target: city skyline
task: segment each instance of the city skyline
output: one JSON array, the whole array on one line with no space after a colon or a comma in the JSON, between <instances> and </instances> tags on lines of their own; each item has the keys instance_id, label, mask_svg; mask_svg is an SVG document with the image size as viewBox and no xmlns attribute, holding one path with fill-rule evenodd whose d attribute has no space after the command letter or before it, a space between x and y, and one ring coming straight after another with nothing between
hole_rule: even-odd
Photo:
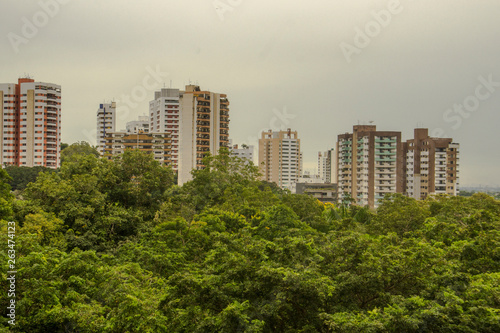
<instances>
[{"instance_id":1,"label":"city skyline","mask_svg":"<svg viewBox=\"0 0 500 333\"><path fill-rule=\"evenodd\" d=\"M32 3L8 2L1 14L4 28L2 42L2 82L14 82L28 72L36 81L56 83L62 87L62 142L92 141L97 105L114 99L117 103L117 130L147 112L155 91L164 87L181 88L190 83L198 84L208 90L225 92L231 102L230 138L237 144L245 143L255 145L262 130L291 128L298 131L304 156L304 170L316 169L317 153L334 147L338 135L350 131L352 125L374 123L381 130L403 132L402 140L410 139L413 128L426 127L431 136L448 137L461 144L461 186L477 184L500 185L500 177L496 172L500 159L497 152L500 94L500 47L495 43L500 35L496 14L500 9L499 1L487 0L477 3L462 1L384 1L337 3L322 1L307 3L296 1L194 1L178 3L151 2L86 2L78 0L44 0Z\"/></svg>"}]
</instances>

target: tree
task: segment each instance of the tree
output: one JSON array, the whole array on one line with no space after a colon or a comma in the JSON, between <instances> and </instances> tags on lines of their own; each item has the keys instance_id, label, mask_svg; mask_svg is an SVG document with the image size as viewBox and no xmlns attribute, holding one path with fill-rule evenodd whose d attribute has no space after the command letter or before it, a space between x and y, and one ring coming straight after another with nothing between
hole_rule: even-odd
<instances>
[{"instance_id":1,"label":"tree","mask_svg":"<svg viewBox=\"0 0 500 333\"><path fill-rule=\"evenodd\" d=\"M63 149L62 144L61 147L62 151L61 152L61 164L70 161L74 161L77 159L76 155L93 155L99 158L99 152L86 141L82 141L71 144Z\"/></svg>"},{"instance_id":2,"label":"tree","mask_svg":"<svg viewBox=\"0 0 500 333\"><path fill-rule=\"evenodd\" d=\"M53 169L48 168L40 166L30 167L9 165L5 169L9 176L13 179L9 181L9 185L11 186L13 191L20 190L24 190L28 183L36 181L37 177L40 172L46 172L50 171L54 172Z\"/></svg>"}]
</instances>

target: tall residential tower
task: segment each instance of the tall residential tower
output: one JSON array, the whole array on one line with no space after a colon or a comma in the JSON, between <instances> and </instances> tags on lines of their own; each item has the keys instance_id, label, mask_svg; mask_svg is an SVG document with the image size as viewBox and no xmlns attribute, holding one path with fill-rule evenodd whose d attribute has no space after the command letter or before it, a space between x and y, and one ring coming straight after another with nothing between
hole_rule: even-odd
<instances>
[{"instance_id":1,"label":"tall residential tower","mask_svg":"<svg viewBox=\"0 0 500 333\"><path fill-rule=\"evenodd\" d=\"M61 86L51 83L37 82L29 78L20 78L17 84L0 84L0 104L2 108L2 113L0 117L0 125L2 129L2 134L0 138L0 144L2 152L0 161L2 165L32 166L42 166L54 169L60 167L61 119Z\"/></svg>"},{"instance_id":2,"label":"tall residential tower","mask_svg":"<svg viewBox=\"0 0 500 333\"><path fill-rule=\"evenodd\" d=\"M103 156L105 151L106 136L110 133L115 132L116 122L116 102L109 103L100 104L99 108L97 112L97 149L99 153Z\"/></svg>"},{"instance_id":3,"label":"tall residential tower","mask_svg":"<svg viewBox=\"0 0 500 333\"><path fill-rule=\"evenodd\" d=\"M442 194L457 195L459 191L459 144L453 142L452 138L432 138L428 136L428 129L424 128L418 128L414 130L414 139L409 140L404 144L406 159L406 191L407 195L416 199L424 199L433 194Z\"/></svg>"},{"instance_id":4,"label":"tall residential tower","mask_svg":"<svg viewBox=\"0 0 500 333\"><path fill-rule=\"evenodd\" d=\"M362 206L377 207L379 201L388 193L404 193L404 185L403 152L401 140L401 132L377 131L375 125L359 125L353 127L353 133L347 133L338 136L337 148L338 160L337 167L339 200L347 194L351 196L357 204Z\"/></svg>"},{"instance_id":5,"label":"tall residential tower","mask_svg":"<svg viewBox=\"0 0 500 333\"><path fill-rule=\"evenodd\" d=\"M263 175L263 180L270 182L274 182L280 187L284 189L288 189L295 194L296 184L301 174L302 162L301 163L300 140L298 138L297 131L292 131L289 129L286 131L274 131L262 132L262 136L259 140L259 166Z\"/></svg>"}]
</instances>

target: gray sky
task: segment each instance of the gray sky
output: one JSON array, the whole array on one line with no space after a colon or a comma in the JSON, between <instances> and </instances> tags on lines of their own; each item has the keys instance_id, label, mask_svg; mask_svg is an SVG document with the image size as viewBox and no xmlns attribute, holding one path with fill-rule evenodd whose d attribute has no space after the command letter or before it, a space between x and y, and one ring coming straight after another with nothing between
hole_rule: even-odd
<instances>
[{"instance_id":1,"label":"gray sky","mask_svg":"<svg viewBox=\"0 0 500 333\"><path fill-rule=\"evenodd\" d=\"M235 143L255 143L260 130L279 127L297 129L302 142L305 169L315 170L317 152L334 146L338 134L351 131L354 124L374 121L379 130L402 130L404 139L412 138L414 127L426 127L443 137L451 137L461 144L461 185L483 184L500 185L499 163L500 75L500 1L496 0L314 0L308 1L286 0L144 0L48 0L34 1L2 0L0 7L1 31L0 46L1 82L15 82L27 72L37 81L57 83L62 86L63 114L63 141L70 143L81 140L92 141L96 125L95 113L100 103L114 99L120 105L117 128L124 128L126 122L148 112L148 104L155 91L165 85L181 89L190 82L197 83L204 89L227 94L230 101L230 135ZM466 104L461 110L453 105Z\"/></svg>"}]
</instances>

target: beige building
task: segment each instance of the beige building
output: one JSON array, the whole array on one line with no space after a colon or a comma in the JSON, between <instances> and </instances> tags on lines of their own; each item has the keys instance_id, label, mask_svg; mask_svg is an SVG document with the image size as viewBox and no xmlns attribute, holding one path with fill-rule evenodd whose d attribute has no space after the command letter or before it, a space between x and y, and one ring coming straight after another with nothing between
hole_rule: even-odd
<instances>
[{"instance_id":1,"label":"beige building","mask_svg":"<svg viewBox=\"0 0 500 333\"><path fill-rule=\"evenodd\" d=\"M2 152L0 161L1 165L34 166L42 166L54 169L60 167L61 119L61 86L50 83L36 82L32 79L26 78L20 78L17 84L0 84L0 104L2 108L2 113L0 117L0 124L2 131L0 138L0 144Z\"/></svg>"},{"instance_id":2,"label":"beige building","mask_svg":"<svg viewBox=\"0 0 500 333\"><path fill-rule=\"evenodd\" d=\"M298 139L297 131L292 131L289 129L286 131L274 131L263 132L260 140L259 138L259 158L258 160L260 169L263 175L263 180L270 182L274 182L280 187L284 189L288 189L295 194L295 187L301 173L302 164L300 148L300 139Z\"/></svg>"},{"instance_id":3,"label":"beige building","mask_svg":"<svg viewBox=\"0 0 500 333\"><path fill-rule=\"evenodd\" d=\"M418 128L414 130L414 139L409 140L404 144L404 148L406 157L406 194L411 197L418 199L426 199L429 195L440 194L458 195L459 191L459 143L453 143L452 138L431 138L428 134L428 129L422 128Z\"/></svg>"},{"instance_id":4,"label":"beige building","mask_svg":"<svg viewBox=\"0 0 500 333\"><path fill-rule=\"evenodd\" d=\"M150 102L150 131L166 132L171 134L172 140L172 168L178 172L178 184L181 185L192 179L191 170L204 168L201 160L208 153L216 155L221 147L227 147L229 140L229 102L226 95L202 90L196 85L187 85L184 92L177 89L165 88L155 93L155 100Z\"/></svg>"},{"instance_id":5,"label":"beige building","mask_svg":"<svg viewBox=\"0 0 500 333\"><path fill-rule=\"evenodd\" d=\"M229 142L229 102L225 94L215 93L208 91L202 91L199 86L191 85L187 85L185 91L181 93L180 104L181 116L180 139L180 148L178 170L178 184L181 185L192 179L191 170L204 168L202 161L203 157L208 153L216 155L221 147L227 147Z\"/></svg>"},{"instance_id":6,"label":"beige building","mask_svg":"<svg viewBox=\"0 0 500 333\"><path fill-rule=\"evenodd\" d=\"M171 165L171 142L170 133L145 133L141 132L137 133L115 132L108 132L105 137L105 146L104 157L110 159L123 154L126 149L136 149L153 154L155 159L163 165L167 166Z\"/></svg>"}]
</instances>

